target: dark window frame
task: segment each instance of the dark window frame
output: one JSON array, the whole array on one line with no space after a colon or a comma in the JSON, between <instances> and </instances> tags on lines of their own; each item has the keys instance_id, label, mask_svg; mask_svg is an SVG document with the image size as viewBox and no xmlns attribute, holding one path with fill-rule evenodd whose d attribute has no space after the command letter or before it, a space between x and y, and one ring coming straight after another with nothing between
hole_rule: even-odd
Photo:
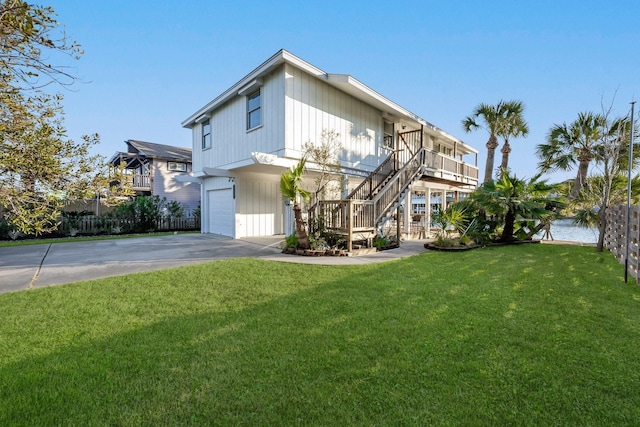
<instances>
[{"instance_id":1,"label":"dark window frame","mask_svg":"<svg viewBox=\"0 0 640 427\"><path fill-rule=\"evenodd\" d=\"M262 124L262 98L261 87L255 91L252 92L247 95L246 110L246 125L248 131L260 127ZM257 99L257 105L255 102Z\"/></svg>"},{"instance_id":2,"label":"dark window frame","mask_svg":"<svg viewBox=\"0 0 640 427\"><path fill-rule=\"evenodd\" d=\"M208 119L203 122L202 123L202 149L207 149L211 148L212 144L211 124L210 119Z\"/></svg>"},{"instance_id":3,"label":"dark window frame","mask_svg":"<svg viewBox=\"0 0 640 427\"><path fill-rule=\"evenodd\" d=\"M187 172L187 163L183 162L169 161L167 163L167 168L169 171L176 172ZM180 168L177 166L181 166ZM174 167L171 166L173 165Z\"/></svg>"}]
</instances>

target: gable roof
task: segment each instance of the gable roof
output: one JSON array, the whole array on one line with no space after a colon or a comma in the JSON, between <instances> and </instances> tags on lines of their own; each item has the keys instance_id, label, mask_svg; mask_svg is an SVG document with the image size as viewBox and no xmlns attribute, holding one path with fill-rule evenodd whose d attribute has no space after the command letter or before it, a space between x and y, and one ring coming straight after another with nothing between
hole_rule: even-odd
<instances>
[{"instance_id":1,"label":"gable roof","mask_svg":"<svg viewBox=\"0 0 640 427\"><path fill-rule=\"evenodd\" d=\"M191 115L181 123L183 127L190 128L204 120L216 109L231 99L246 92L246 88L251 87L261 80L261 78L282 64L286 63L292 65L354 97L382 111L383 115L393 119L404 119L423 125L427 131L451 140L464 146L469 153L479 153L476 149L467 144L395 103L349 75L341 74L329 74L285 50L281 49L274 55L244 77L220 95Z\"/></svg>"},{"instance_id":2,"label":"gable roof","mask_svg":"<svg viewBox=\"0 0 640 427\"><path fill-rule=\"evenodd\" d=\"M128 146L128 153L137 154L149 158L167 159L168 160L184 162L192 162L192 149L190 148L179 147L136 140L127 140L126 142Z\"/></svg>"}]
</instances>

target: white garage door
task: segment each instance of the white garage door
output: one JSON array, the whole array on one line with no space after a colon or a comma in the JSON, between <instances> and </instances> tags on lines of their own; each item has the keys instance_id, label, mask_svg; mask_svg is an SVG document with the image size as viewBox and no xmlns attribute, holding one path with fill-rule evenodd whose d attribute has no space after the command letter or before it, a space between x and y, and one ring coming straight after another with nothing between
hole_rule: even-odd
<instances>
[{"instance_id":1,"label":"white garage door","mask_svg":"<svg viewBox=\"0 0 640 427\"><path fill-rule=\"evenodd\" d=\"M208 207L208 232L228 236L233 236L235 216L234 213L232 189L221 189L217 190L211 190L207 191Z\"/></svg>"}]
</instances>

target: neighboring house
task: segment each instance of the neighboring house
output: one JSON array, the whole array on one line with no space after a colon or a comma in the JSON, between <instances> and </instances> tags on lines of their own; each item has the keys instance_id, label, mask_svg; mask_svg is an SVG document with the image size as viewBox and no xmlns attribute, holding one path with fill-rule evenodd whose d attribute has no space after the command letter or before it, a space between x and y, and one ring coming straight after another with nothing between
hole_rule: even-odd
<instances>
[{"instance_id":1,"label":"neighboring house","mask_svg":"<svg viewBox=\"0 0 640 427\"><path fill-rule=\"evenodd\" d=\"M111 165L118 166L124 164L125 172L130 175L133 182L133 190L139 195L166 197L166 201L177 201L184 207L187 215L200 206L200 182L183 182L189 179L192 171L192 150L188 148L178 147L134 140L126 140L127 151L114 154L110 160Z\"/></svg>"},{"instance_id":2,"label":"neighboring house","mask_svg":"<svg viewBox=\"0 0 640 427\"><path fill-rule=\"evenodd\" d=\"M445 208L446 200L454 200L473 190L478 183L477 150L389 100L349 75L329 74L282 49L227 90L184 120L182 126L193 130L193 175L202 182L202 232L222 234L236 238L293 233L289 203L283 200L279 188L280 173L298 162L303 155L303 144L307 142L318 144L324 132L335 132L343 148L338 158L344 175L342 194L333 195L337 201L316 204L318 215L324 215L327 226L353 240L365 233L375 232L400 215L401 233L410 238L415 220L410 209L399 209L400 205L413 206L411 196L416 193L426 208L425 200L441 200L439 208ZM308 162L307 189L311 189L317 165ZM430 223L426 210L422 225ZM471 158L471 164L464 161L468 154Z\"/></svg>"}]
</instances>

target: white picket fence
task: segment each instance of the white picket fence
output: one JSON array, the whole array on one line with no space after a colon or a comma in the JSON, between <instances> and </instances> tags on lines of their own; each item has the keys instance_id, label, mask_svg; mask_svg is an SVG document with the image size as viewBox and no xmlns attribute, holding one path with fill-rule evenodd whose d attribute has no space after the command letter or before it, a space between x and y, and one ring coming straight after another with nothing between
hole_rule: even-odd
<instances>
[{"instance_id":1,"label":"white picket fence","mask_svg":"<svg viewBox=\"0 0 640 427\"><path fill-rule=\"evenodd\" d=\"M607 228L605 234L604 245L616 258L623 266L627 257L627 210L626 206L621 205L619 206L612 206L607 209ZM640 206L631 206L629 212L629 233L628 240L629 244L627 268L629 274L638 282L640 278L639 272L640 264L639 248L640 226Z\"/></svg>"}]
</instances>

